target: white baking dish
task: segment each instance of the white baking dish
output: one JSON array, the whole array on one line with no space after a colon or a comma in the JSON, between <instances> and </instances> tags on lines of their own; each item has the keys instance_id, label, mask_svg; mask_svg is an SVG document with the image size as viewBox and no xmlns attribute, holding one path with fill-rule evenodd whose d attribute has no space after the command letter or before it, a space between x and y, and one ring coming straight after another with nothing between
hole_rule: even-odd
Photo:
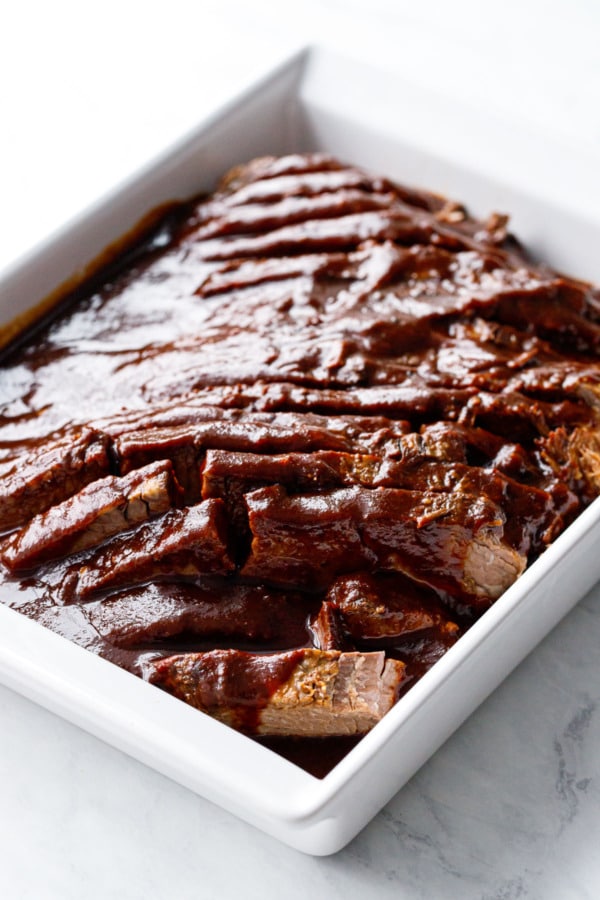
<instances>
[{"instance_id":1,"label":"white baking dish","mask_svg":"<svg viewBox=\"0 0 600 900\"><path fill-rule=\"evenodd\" d=\"M268 750L9 609L0 605L0 680L19 691L295 847L313 854L332 854L350 840L575 603L600 577L600 555L594 549L600 537L600 501L595 502L324 780L318 780ZM475 213L511 210L516 232L554 265L600 281L600 259L594 249L600 245L600 204L591 192L597 175L575 158L564 171L560 148L549 146L542 135L532 135L379 72L319 50L310 50L293 58L184 139L174 149L81 217L5 275L1 284L0 321L7 321L52 291L156 205L208 189L229 166L260 154L319 148L402 181L443 192L467 202Z\"/></svg>"}]
</instances>

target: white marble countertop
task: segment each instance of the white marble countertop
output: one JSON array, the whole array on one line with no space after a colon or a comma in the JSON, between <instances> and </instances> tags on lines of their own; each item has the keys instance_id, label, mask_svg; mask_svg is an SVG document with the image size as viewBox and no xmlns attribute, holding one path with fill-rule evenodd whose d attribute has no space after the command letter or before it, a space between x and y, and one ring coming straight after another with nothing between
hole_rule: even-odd
<instances>
[{"instance_id":1,"label":"white marble countertop","mask_svg":"<svg viewBox=\"0 0 600 900\"><path fill-rule=\"evenodd\" d=\"M344 900L368 897L432 900L571 900L596 900L600 892L600 669L600 589L589 595L498 689L349 846L333 857L311 858L294 851L60 719L4 689L0 689L0 797L0 866L3 898L50 900L173 898L180 900L245 897L253 900L280 897L296 900L310 896Z\"/></svg>"},{"instance_id":2,"label":"white marble countertop","mask_svg":"<svg viewBox=\"0 0 600 900\"><path fill-rule=\"evenodd\" d=\"M600 892L600 586L588 595L346 849L331 858L315 859L297 853L7 689L0 688L0 895L8 900L95 900L99 898L252 898L326 896L332 900L371 897L484 900L598 898ZM93 12L80 5L59 0L51 4L25 3L1 14L0 101L3 128L0 142L1 268L120 179L261 69L305 40L318 40L419 77L472 103L506 111L585 153L600 155L600 66L598 52L600 9L594 2L520 4L515 0L487 10L471 0L432 0L421 9L391 0L306 2L300 13L266 0L255 0L251 9L237 2L138 4L109 0Z\"/></svg>"}]
</instances>

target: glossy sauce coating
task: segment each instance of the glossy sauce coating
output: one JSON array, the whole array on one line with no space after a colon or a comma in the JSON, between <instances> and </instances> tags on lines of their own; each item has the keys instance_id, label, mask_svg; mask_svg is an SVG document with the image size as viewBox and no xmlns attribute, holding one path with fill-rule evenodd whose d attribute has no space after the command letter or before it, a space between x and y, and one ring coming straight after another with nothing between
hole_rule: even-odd
<instances>
[{"instance_id":1,"label":"glossy sauce coating","mask_svg":"<svg viewBox=\"0 0 600 900\"><path fill-rule=\"evenodd\" d=\"M460 205L377 178L319 154L256 161L230 174L213 195L169 209L151 235L61 305L54 318L5 352L0 371L0 525L5 533L0 600L107 658L141 675L174 654L234 649L261 654L305 648L365 652L381 648L407 665L402 691L407 689L520 574L599 491L595 467L600 295L595 288L532 263L497 214L484 223L471 219ZM265 657L273 677L256 685L235 653L226 677L256 700L246 710L246 731L290 670L290 658ZM210 693L209 656L197 690Z\"/></svg>"}]
</instances>

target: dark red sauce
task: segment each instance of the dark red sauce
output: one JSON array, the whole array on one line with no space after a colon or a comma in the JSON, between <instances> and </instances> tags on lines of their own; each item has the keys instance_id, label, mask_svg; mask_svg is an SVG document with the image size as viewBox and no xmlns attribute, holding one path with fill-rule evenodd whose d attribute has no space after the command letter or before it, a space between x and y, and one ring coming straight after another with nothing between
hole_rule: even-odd
<instances>
[{"instance_id":1,"label":"dark red sauce","mask_svg":"<svg viewBox=\"0 0 600 900\"><path fill-rule=\"evenodd\" d=\"M596 288L533 263L497 215L483 224L441 197L392 184L318 154L255 162L235 172L213 196L170 207L151 230L4 350L0 370L0 529L3 533L0 601L140 676L153 667L153 680L208 712L220 700L211 692L220 678L231 701L231 724L253 735L275 691L291 677L306 648L363 653L378 650L406 665L398 694L407 690L501 594L599 491L591 450L596 447L600 294ZM303 739L261 736L260 741L322 777L359 737ZM175 681L168 659L187 654L186 681Z\"/></svg>"}]
</instances>

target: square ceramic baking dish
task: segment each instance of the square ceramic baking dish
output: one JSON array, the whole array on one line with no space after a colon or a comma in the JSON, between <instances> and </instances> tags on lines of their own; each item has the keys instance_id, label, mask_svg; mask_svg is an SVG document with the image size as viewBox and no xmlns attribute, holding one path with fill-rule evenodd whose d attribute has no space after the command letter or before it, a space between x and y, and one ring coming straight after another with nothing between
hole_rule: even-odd
<instances>
[{"instance_id":1,"label":"square ceramic baking dish","mask_svg":"<svg viewBox=\"0 0 600 900\"><path fill-rule=\"evenodd\" d=\"M596 501L396 705L394 709L321 781L254 742L4 606L0 606L0 680L25 695L300 850L321 855L337 851L355 835L574 604L600 577L600 501ZM232 165L259 155L320 149L403 182L431 189L464 200L475 214L510 210L516 234L550 263L577 276L600 280L600 205L592 192L597 176L585 159L567 158L563 149L528 131L522 123L506 123L378 71L314 48L295 56L197 128L170 151L42 246L5 276L0 286L0 321L7 322L66 281L156 205L211 189L218 177Z\"/></svg>"}]
</instances>

